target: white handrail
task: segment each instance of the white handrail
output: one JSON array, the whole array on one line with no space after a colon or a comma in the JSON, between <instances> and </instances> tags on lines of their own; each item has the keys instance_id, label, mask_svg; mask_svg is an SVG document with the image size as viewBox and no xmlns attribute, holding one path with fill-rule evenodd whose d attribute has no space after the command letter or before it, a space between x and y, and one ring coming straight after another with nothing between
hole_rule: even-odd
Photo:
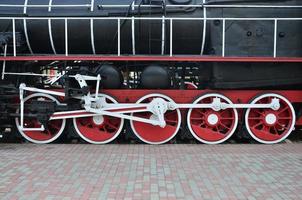
<instances>
[{"instance_id":1,"label":"white handrail","mask_svg":"<svg viewBox=\"0 0 302 200\"><path fill-rule=\"evenodd\" d=\"M137 17L131 16L133 17L0 17L0 20L11 20L13 29L13 55L16 56L17 52L16 47L17 49L16 40L16 20L42 20L44 19L49 21L52 20L64 20L65 24L65 55L67 56L69 55L68 48L68 20L90 20L91 30L91 43L94 55L95 53L94 39L93 22L95 20L117 20L117 34L118 39L117 44L117 55L121 57L121 20L132 20L132 26L135 19L136 20L161 20L163 24L163 22L170 21L170 50L169 52L170 56L173 56L173 24L174 20L186 20L184 21L197 20L203 22L206 20L210 21L211 20L222 20L222 57L225 57L225 51L226 37L225 39L226 23L228 21L270 21L274 22L274 43L273 56L277 58L277 39L278 21L302 21L302 18L220 18L222 17L214 18L205 18L207 17L199 18L190 18L168 17ZM50 33L50 38L53 50L54 48L52 38ZM134 32L134 29L131 31ZM163 39L165 39L163 35ZM135 54L135 50L133 53ZM132 35L133 38L133 32Z\"/></svg>"},{"instance_id":2,"label":"white handrail","mask_svg":"<svg viewBox=\"0 0 302 200\"><path fill-rule=\"evenodd\" d=\"M165 17L165 20L172 20L170 19L177 20L182 20L186 21L195 20L199 21L208 20L216 20L237 21L273 21L277 19L279 21L302 21L302 18L280 18L276 17L264 18L255 18L251 17L247 18L236 18L232 17L232 18L228 17L224 18L222 17L208 18L191 18L171 17ZM87 19L104 20L119 20L117 19L124 20L132 20L132 17L0 17L0 20L13 20L11 19L20 20L26 19L29 20L46 20L50 19L55 20L66 20L64 19L71 20L83 20ZM134 17L135 20L162 20L162 17Z\"/></svg>"},{"instance_id":3,"label":"white handrail","mask_svg":"<svg viewBox=\"0 0 302 200\"><path fill-rule=\"evenodd\" d=\"M178 5L165 5L165 7L170 8L168 7L175 8L226 8L283 8L302 8L302 5L235 5L237 4L229 5L212 5L208 4L188 5L180 5L176 4ZM91 11L93 11L94 2L93 0L91 4L76 4L56 5L50 5L52 6L46 5L38 5L40 4L32 5L24 5L4 4L0 4L0 7L8 7L25 8L23 7L32 8L50 8L48 7L57 8L66 8L83 7L87 7L91 8ZM104 5L100 4L99 7L102 8L127 8L130 6L126 4L116 5ZM136 8L140 7L145 8L160 8L163 6L161 5L138 5L134 4L130 7Z\"/></svg>"},{"instance_id":4,"label":"white handrail","mask_svg":"<svg viewBox=\"0 0 302 200\"><path fill-rule=\"evenodd\" d=\"M71 5L50 5L52 6L48 5L21 5L5 4L0 4L0 7L9 7L14 8L12 7L19 8L47 8L51 7L53 8L60 7L58 8L63 7L63 8L68 7L66 8L70 7L89 7L90 9L91 5L92 4Z\"/></svg>"}]
</instances>

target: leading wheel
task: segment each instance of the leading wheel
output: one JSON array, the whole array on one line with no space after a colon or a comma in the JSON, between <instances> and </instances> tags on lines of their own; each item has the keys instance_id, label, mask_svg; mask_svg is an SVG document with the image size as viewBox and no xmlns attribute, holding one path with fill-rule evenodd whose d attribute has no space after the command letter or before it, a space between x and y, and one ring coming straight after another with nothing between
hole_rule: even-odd
<instances>
[{"instance_id":1,"label":"leading wheel","mask_svg":"<svg viewBox=\"0 0 302 200\"><path fill-rule=\"evenodd\" d=\"M106 144L112 141L117 138L120 133L122 132L124 123L124 119L109 116L101 115L100 115L92 117L76 118L73 119L73 123L75 130L82 139L89 143L94 144ZM99 97L105 97L107 103L111 103L116 104L118 103L115 99L107 95L103 94L99 94Z\"/></svg>"},{"instance_id":2,"label":"leading wheel","mask_svg":"<svg viewBox=\"0 0 302 200\"><path fill-rule=\"evenodd\" d=\"M187 121L188 127L192 135L199 141L203 143L210 144L218 144L223 142L230 138L236 130L238 122L238 114L236 109L228 109L224 110L216 111L210 108L203 108L199 109L195 108L189 110L187 117ZM196 100L193 104L211 104L215 98L220 98L221 102L225 103L232 104L231 100L224 96L219 94L208 94L203 96L202 96Z\"/></svg>"},{"instance_id":3,"label":"leading wheel","mask_svg":"<svg viewBox=\"0 0 302 200\"><path fill-rule=\"evenodd\" d=\"M55 120L49 121L45 130L43 131L25 131L21 130L20 125L20 118L18 117L14 119L19 132L25 139L33 143L40 144L45 144L50 143L56 140L63 132L66 124L66 120L65 119ZM28 113L28 104L30 104L32 100L45 101L53 101L57 103L55 104L60 104L58 100L52 96L47 94L38 93L27 96L24 100L24 114ZM42 126L41 125L37 119L33 118L24 117L24 128L39 128Z\"/></svg>"},{"instance_id":4,"label":"leading wheel","mask_svg":"<svg viewBox=\"0 0 302 200\"><path fill-rule=\"evenodd\" d=\"M167 142L174 138L177 133L179 130L181 122L181 114L179 109L175 109L177 110L169 110L164 114L165 122L166 120L166 125L163 129L159 126L155 126L151 124L136 121L130 120L131 127L136 136L142 141L149 144L162 144ZM173 100L167 96L159 94L151 94L143 97L136 102L139 103L147 103L151 102L154 98L162 98L167 101L169 102L173 102ZM148 112L144 112L140 113L136 113L132 115L138 117L139 117L147 119L151 119L155 117L152 113Z\"/></svg>"},{"instance_id":5,"label":"leading wheel","mask_svg":"<svg viewBox=\"0 0 302 200\"><path fill-rule=\"evenodd\" d=\"M267 104L271 103L272 99L276 98L280 100L280 107L277 111L269 108L262 109L258 108L252 108L247 110L245 117L245 121L247 130L252 137L257 141L264 144L273 144L278 143L282 141L287 138L294 129L296 118L294 109L290 102L284 97L280 95L276 94L264 94L254 99L250 104Z\"/></svg>"}]
</instances>

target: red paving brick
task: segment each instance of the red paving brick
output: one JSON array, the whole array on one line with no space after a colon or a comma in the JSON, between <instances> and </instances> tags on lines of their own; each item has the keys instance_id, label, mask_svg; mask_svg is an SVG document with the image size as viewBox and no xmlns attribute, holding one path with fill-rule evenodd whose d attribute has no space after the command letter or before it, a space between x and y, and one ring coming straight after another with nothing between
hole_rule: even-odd
<instances>
[{"instance_id":1,"label":"red paving brick","mask_svg":"<svg viewBox=\"0 0 302 200\"><path fill-rule=\"evenodd\" d=\"M160 146L138 145L108 145L102 146L78 144L74 145L62 144L44 145L22 144L0 144L0 199L82 199L203 199L216 200L231 199L248 200L259 199L263 200L294 199L302 199L302 144L263 145L219 145L215 146L201 145L164 145Z\"/></svg>"}]
</instances>

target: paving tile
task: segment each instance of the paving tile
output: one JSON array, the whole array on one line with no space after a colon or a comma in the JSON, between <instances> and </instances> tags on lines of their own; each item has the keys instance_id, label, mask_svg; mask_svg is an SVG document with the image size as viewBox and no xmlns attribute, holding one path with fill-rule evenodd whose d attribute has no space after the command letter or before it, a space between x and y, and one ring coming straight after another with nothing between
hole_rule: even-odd
<instances>
[{"instance_id":1,"label":"paving tile","mask_svg":"<svg viewBox=\"0 0 302 200\"><path fill-rule=\"evenodd\" d=\"M153 146L147 145L86 145L78 144L74 145L62 144L41 145L25 144L0 144L0 199L67 199L101 199L126 199L131 200L140 199L173 199L246 200L270 199L275 200L290 200L302 199L302 144L263 145L249 145L245 144L209 146L205 145L193 145L189 144Z\"/></svg>"}]
</instances>

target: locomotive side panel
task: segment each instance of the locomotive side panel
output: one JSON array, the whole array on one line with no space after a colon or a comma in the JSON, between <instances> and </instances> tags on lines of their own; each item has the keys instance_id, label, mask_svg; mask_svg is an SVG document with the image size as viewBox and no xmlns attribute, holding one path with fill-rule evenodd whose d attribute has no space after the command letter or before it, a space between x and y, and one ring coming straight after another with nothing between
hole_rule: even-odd
<instances>
[{"instance_id":1,"label":"locomotive side panel","mask_svg":"<svg viewBox=\"0 0 302 200\"><path fill-rule=\"evenodd\" d=\"M160 144L170 141L173 137L194 139L207 144L218 144L226 141L236 133L238 138L247 135L262 143L269 144L281 142L294 130L295 125L301 125L302 106L302 70L301 66L302 42L300 35L302 27L301 1L243 1L223 0L219 1L185 0L148 1L118 0L36 0L18 1L2 1L9 5L1 5L0 36L2 51L2 79L0 83L0 115L5 118L0 129L11 128L15 125L21 136L34 143L49 143L59 138L65 129L66 136L79 137L90 143L103 144L111 142L122 133L126 133L125 138L134 138L150 144ZM124 120L131 121L124 128Z\"/></svg>"}]
</instances>

